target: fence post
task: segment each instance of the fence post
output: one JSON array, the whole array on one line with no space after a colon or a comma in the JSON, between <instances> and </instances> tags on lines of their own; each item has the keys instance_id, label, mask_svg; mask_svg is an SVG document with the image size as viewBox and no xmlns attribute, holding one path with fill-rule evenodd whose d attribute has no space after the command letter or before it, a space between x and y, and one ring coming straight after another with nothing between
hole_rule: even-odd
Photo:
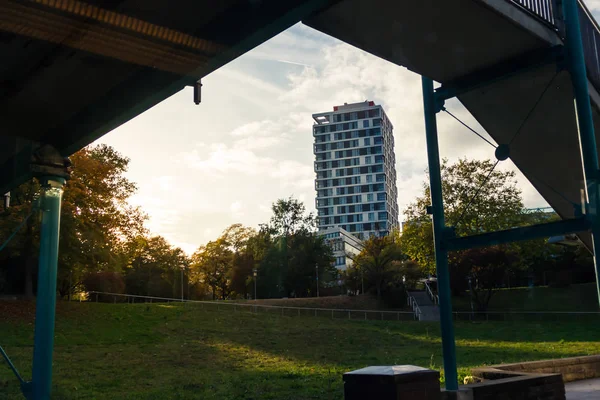
<instances>
[{"instance_id":1,"label":"fence post","mask_svg":"<svg viewBox=\"0 0 600 400\"><path fill-rule=\"evenodd\" d=\"M298 316L300 316L300 310L298 307Z\"/></svg>"},{"instance_id":2,"label":"fence post","mask_svg":"<svg viewBox=\"0 0 600 400\"><path fill-rule=\"evenodd\" d=\"M349 321L351 318L351 313L352 312L348 311L348 317Z\"/></svg>"},{"instance_id":3,"label":"fence post","mask_svg":"<svg viewBox=\"0 0 600 400\"><path fill-rule=\"evenodd\" d=\"M364 312L364 319L367 320L367 312Z\"/></svg>"},{"instance_id":4,"label":"fence post","mask_svg":"<svg viewBox=\"0 0 600 400\"><path fill-rule=\"evenodd\" d=\"M98 301L98 293L95 294L96 302L97 304Z\"/></svg>"},{"instance_id":5,"label":"fence post","mask_svg":"<svg viewBox=\"0 0 600 400\"><path fill-rule=\"evenodd\" d=\"M116 304L116 296L113 296L113 303Z\"/></svg>"}]
</instances>

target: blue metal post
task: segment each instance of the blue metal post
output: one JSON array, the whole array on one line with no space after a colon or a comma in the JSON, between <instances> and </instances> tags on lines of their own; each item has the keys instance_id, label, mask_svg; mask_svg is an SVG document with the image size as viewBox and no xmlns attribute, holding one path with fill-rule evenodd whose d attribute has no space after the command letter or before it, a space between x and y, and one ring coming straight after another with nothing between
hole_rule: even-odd
<instances>
[{"instance_id":1,"label":"blue metal post","mask_svg":"<svg viewBox=\"0 0 600 400\"><path fill-rule=\"evenodd\" d=\"M435 255L438 285L440 314L445 382L446 390L458 391L458 383L454 331L452 314L451 295L447 252L443 247L442 242L445 226L442 192L442 186L436 116L436 111L433 81L427 77L422 77L426 138L433 217L433 228Z\"/></svg>"},{"instance_id":2,"label":"blue metal post","mask_svg":"<svg viewBox=\"0 0 600 400\"><path fill-rule=\"evenodd\" d=\"M578 0L563 0L563 10L566 38L566 55L567 67L571 77L575 100L575 105L585 183L586 194L588 205L587 212L591 218L592 226L592 238L598 297L600 303L600 267L597 253L600 249L600 217L598 208L599 194L598 190L599 166L598 155L588 88L588 82L578 10Z\"/></svg>"},{"instance_id":3,"label":"blue metal post","mask_svg":"<svg viewBox=\"0 0 600 400\"><path fill-rule=\"evenodd\" d=\"M31 386L33 400L50 400L52 377L52 366L55 320L57 269L61 202L65 178L54 177L42 178L43 192L41 200L42 224L41 222L39 264L35 327L33 367L33 374Z\"/></svg>"}]
</instances>

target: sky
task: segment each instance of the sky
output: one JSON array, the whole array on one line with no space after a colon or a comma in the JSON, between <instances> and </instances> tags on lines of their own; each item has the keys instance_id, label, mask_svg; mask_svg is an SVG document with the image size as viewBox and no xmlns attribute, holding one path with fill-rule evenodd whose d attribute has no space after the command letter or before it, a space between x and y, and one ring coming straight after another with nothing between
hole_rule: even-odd
<instances>
[{"instance_id":1,"label":"sky","mask_svg":"<svg viewBox=\"0 0 600 400\"><path fill-rule=\"evenodd\" d=\"M278 199L293 196L304 202L309 211L314 211L315 196L313 162L312 113L331 111L334 105L371 100L382 105L394 126L399 213L422 192L427 164L420 76L404 68L385 61L298 23L279 35L202 79L202 104L194 105L192 88L185 89L109 133L97 141L111 146L131 160L127 177L138 184L138 191L129 202L142 207L149 217L147 228L190 254L201 245L218 237L225 228L234 223L255 227L270 220L270 205ZM493 148L442 112L437 116L441 156L454 162L459 158L494 159ZM498 165L500 170L515 170L526 207L542 207L548 205L508 159ZM455 99L447 103L445 107L487 138L485 131ZM586 2L598 19L600 0Z\"/></svg>"}]
</instances>

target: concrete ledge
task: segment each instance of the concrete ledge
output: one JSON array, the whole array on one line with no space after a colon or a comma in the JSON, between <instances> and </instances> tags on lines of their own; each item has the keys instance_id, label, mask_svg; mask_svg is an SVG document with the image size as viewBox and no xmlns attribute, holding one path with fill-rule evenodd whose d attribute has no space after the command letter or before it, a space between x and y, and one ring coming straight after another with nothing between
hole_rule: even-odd
<instances>
[{"instance_id":1,"label":"concrete ledge","mask_svg":"<svg viewBox=\"0 0 600 400\"><path fill-rule=\"evenodd\" d=\"M508 364L497 365L488 367L473 369L473 375L481 378L485 375L490 376L494 370L500 373L501 371L522 373L561 374L564 382L569 382L578 380L596 378L600 377L600 355L594 355L590 356L584 356L567 358Z\"/></svg>"},{"instance_id":2,"label":"concrete ledge","mask_svg":"<svg viewBox=\"0 0 600 400\"><path fill-rule=\"evenodd\" d=\"M485 380L483 382L461 386L461 389L471 390L473 400L485 399L488 400L512 399L531 400L543 399L548 400L565 400L565 389L561 374L534 374L522 372L503 371L497 369L491 368L479 370L478 376Z\"/></svg>"}]
</instances>

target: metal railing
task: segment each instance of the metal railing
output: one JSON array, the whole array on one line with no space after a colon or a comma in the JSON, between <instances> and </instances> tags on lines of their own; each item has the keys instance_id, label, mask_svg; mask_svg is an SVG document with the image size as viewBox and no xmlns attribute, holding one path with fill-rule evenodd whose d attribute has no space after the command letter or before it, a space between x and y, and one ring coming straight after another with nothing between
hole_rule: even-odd
<instances>
[{"instance_id":1,"label":"metal railing","mask_svg":"<svg viewBox=\"0 0 600 400\"><path fill-rule=\"evenodd\" d=\"M421 311L416 300L413 296L409 295L407 297L407 301L408 305L412 308L412 312L415 320L420 320Z\"/></svg>"},{"instance_id":2,"label":"metal railing","mask_svg":"<svg viewBox=\"0 0 600 400\"><path fill-rule=\"evenodd\" d=\"M599 59L600 45L600 28L591 13L582 1L579 1L579 17L582 37L584 54L588 78L597 89L600 89L600 63Z\"/></svg>"},{"instance_id":3,"label":"metal railing","mask_svg":"<svg viewBox=\"0 0 600 400\"><path fill-rule=\"evenodd\" d=\"M510 2L515 4L522 8L535 17L541 20L551 26L557 29L557 23L561 14L558 0L509 0Z\"/></svg>"},{"instance_id":4,"label":"metal railing","mask_svg":"<svg viewBox=\"0 0 600 400\"><path fill-rule=\"evenodd\" d=\"M118 303L120 298L125 303L136 303L136 300L142 300L148 303L183 303L198 304L203 307L212 308L218 310L224 309L235 312L242 311L257 313L261 312L275 314L283 316L303 316L326 317L333 319L364 320L405 321L410 321L414 320L414 311L372 310L342 309L325 308L281 306L249 303L240 303L225 301L213 301L193 300L174 298L111 293L107 292L89 291L88 302L98 302L98 295L102 296L106 299L110 299L109 303Z\"/></svg>"},{"instance_id":5,"label":"metal railing","mask_svg":"<svg viewBox=\"0 0 600 400\"><path fill-rule=\"evenodd\" d=\"M198 304L202 307L212 308L217 310L244 311L255 313L261 312L285 316L304 316L327 317L333 319L366 320L405 321L419 320L421 311L413 296L407 296L407 302L413 311L369 310L320 308L279 306L248 303L239 303L224 301L210 301L194 300L125 294L93 291L89 293L88 303L98 301L97 295L102 295L112 299L112 303L118 303L117 299L125 299L126 303L134 304L136 299L146 301L150 303L183 303ZM600 311L490 311L486 312L454 311L453 316L456 321L558 321L587 319L597 321L600 317Z\"/></svg>"},{"instance_id":6,"label":"metal railing","mask_svg":"<svg viewBox=\"0 0 600 400\"><path fill-rule=\"evenodd\" d=\"M583 0L578 0L579 17L584 50L584 54L588 78L596 89L600 89L600 27L585 4ZM551 26L562 36L564 36L561 0L507 0L523 9L534 17Z\"/></svg>"},{"instance_id":7,"label":"metal railing","mask_svg":"<svg viewBox=\"0 0 600 400\"><path fill-rule=\"evenodd\" d=\"M424 282L424 283L426 290L427 293L434 304L437 305L439 304L439 296L436 294L434 294L428 282Z\"/></svg>"}]
</instances>

